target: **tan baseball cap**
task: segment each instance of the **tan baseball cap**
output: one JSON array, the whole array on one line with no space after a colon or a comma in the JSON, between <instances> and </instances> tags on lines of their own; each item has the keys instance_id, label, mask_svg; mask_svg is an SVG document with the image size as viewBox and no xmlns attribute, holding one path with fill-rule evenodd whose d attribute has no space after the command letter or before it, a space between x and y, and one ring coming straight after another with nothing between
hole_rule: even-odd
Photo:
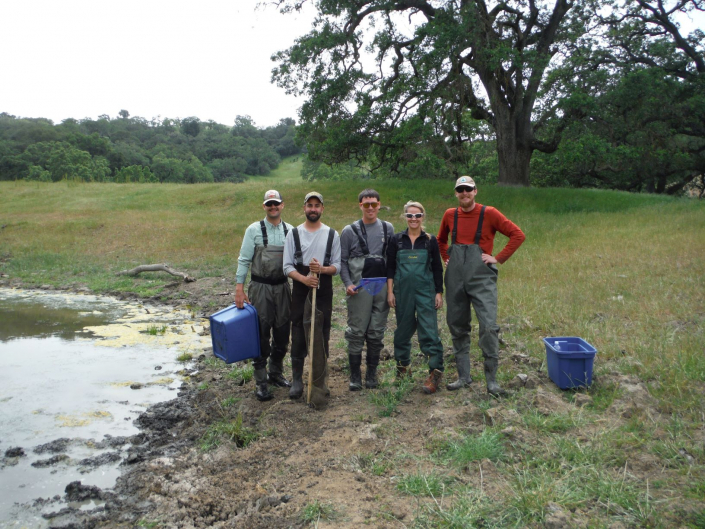
<instances>
[{"instance_id":1,"label":"tan baseball cap","mask_svg":"<svg viewBox=\"0 0 705 529\"><path fill-rule=\"evenodd\" d=\"M317 192L313 191L308 193L305 197L304 201L304 205L307 203L310 198L317 198L323 205L323 198L321 194Z\"/></svg>"},{"instance_id":2,"label":"tan baseball cap","mask_svg":"<svg viewBox=\"0 0 705 529\"><path fill-rule=\"evenodd\" d=\"M472 177L466 176L461 176L456 180L455 187L456 191L459 187L467 187L476 188L476 185Z\"/></svg>"},{"instance_id":3,"label":"tan baseball cap","mask_svg":"<svg viewBox=\"0 0 705 529\"><path fill-rule=\"evenodd\" d=\"M276 190L268 190L264 195L264 199L263 204L266 204L267 202L274 201L279 203L283 202L283 199L280 193Z\"/></svg>"}]
</instances>

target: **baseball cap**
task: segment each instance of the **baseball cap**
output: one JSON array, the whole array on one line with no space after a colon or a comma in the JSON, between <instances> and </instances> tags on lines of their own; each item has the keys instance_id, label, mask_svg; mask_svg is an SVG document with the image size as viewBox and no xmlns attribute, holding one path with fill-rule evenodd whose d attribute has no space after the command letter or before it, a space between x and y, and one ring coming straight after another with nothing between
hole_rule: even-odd
<instances>
[{"instance_id":1,"label":"baseball cap","mask_svg":"<svg viewBox=\"0 0 705 529\"><path fill-rule=\"evenodd\" d=\"M263 204L268 203L266 202L274 201L280 203L284 200L283 199L281 195L278 191L274 190L268 190L264 195L264 199Z\"/></svg>"},{"instance_id":2,"label":"baseball cap","mask_svg":"<svg viewBox=\"0 0 705 529\"><path fill-rule=\"evenodd\" d=\"M472 177L466 176L460 176L456 181L455 185L455 189L456 189L460 187L469 187L476 188L476 185Z\"/></svg>"},{"instance_id":3,"label":"baseball cap","mask_svg":"<svg viewBox=\"0 0 705 529\"><path fill-rule=\"evenodd\" d=\"M323 205L323 198L321 194L317 192L314 191L310 192L305 196L304 203L305 204L307 203L309 199L314 197L317 198Z\"/></svg>"}]
</instances>

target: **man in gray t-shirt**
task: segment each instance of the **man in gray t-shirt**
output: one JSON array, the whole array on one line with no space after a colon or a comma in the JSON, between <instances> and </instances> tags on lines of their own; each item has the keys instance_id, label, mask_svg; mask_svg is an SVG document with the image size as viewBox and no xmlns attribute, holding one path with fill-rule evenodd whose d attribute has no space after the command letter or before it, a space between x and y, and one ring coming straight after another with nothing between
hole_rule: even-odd
<instances>
[{"instance_id":1,"label":"man in gray t-shirt","mask_svg":"<svg viewBox=\"0 0 705 529\"><path fill-rule=\"evenodd\" d=\"M377 372L389 310L385 287L374 295L363 289L356 290L356 286L362 278L380 277L386 279L386 256L387 242L395 232L391 223L377 219L381 203L379 194L374 189L365 189L358 195L362 219L345 227L341 234L341 278L346 288L348 312L348 318L345 336L348 346L348 356L350 368L350 391L362 390L361 364L363 348L366 342L367 346L365 387L370 388L378 387Z\"/></svg>"},{"instance_id":2,"label":"man in gray t-shirt","mask_svg":"<svg viewBox=\"0 0 705 529\"><path fill-rule=\"evenodd\" d=\"M307 352L304 324L304 308L311 289L317 289L316 310L323 314L322 331L325 353L327 358L331 326L333 294L332 277L340 272L340 239L336 231L321 222L321 216L324 210L322 194L315 192L309 192L304 199L305 222L288 232L284 245L283 264L283 272L293 280L291 306L291 321L292 325L291 338L292 386L289 393L289 398L298 399L303 395L302 374ZM330 255L328 252L330 238Z\"/></svg>"}]
</instances>

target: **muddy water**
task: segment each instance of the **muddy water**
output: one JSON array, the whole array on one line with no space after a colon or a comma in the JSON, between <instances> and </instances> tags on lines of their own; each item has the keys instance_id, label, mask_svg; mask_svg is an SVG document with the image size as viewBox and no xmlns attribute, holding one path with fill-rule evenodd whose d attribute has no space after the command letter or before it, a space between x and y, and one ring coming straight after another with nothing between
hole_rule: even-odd
<instances>
[{"instance_id":1,"label":"muddy water","mask_svg":"<svg viewBox=\"0 0 705 529\"><path fill-rule=\"evenodd\" d=\"M63 501L64 489L69 482L79 480L84 484L108 489L115 483L128 442L126 438L139 432L132 422L148 405L176 397L184 365L175 360L182 352L199 355L211 340L203 335L203 321L195 321L187 311L125 303L105 297L0 289L0 527L47 527L47 522L40 516L44 512L55 512L67 505ZM37 498L55 498L42 506L35 502ZM22 448L23 455L15 456L8 449Z\"/></svg>"}]
</instances>

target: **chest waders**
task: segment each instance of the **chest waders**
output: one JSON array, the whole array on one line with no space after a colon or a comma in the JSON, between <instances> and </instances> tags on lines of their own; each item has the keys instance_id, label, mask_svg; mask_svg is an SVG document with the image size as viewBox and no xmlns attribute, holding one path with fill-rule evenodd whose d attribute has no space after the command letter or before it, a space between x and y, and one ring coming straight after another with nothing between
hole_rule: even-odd
<instances>
[{"instance_id":1,"label":"chest waders","mask_svg":"<svg viewBox=\"0 0 705 529\"><path fill-rule=\"evenodd\" d=\"M266 385L267 380L280 387L287 387L291 385L283 375L283 362L289 342L291 292L287 277L283 274L283 254L284 246L276 245L269 245L264 220L260 224L263 240L263 246L256 246L251 266L251 280L248 291L248 298L257 310L259 320L261 356L254 360L255 380L258 387L257 398L261 400L267 400L272 397L268 392ZM288 231L282 220L285 238ZM269 359L268 376L265 367Z\"/></svg>"},{"instance_id":2,"label":"chest waders","mask_svg":"<svg viewBox=\"0 0 705 529\"><path fill-rule=\"evenodd\" d=\"M497 316L497 301L498 297L497 284L498 271L494 265L487 265L482 260L482 251L479 244L481 237L485 206L482 206L474 241L471 245L457 244L458 208L455 212L452 234L452 245L449 249L450 258L446 269L445 282L447 305L447 322L452 338L454 354L457 362L459 379L457 383L449 385L447 389L457 389L470 383L470 363L469 359L471 322L471 304L474 309L479 323L479 338L478 343L484 358L484 367L488 391L495 395L503 392L497 385L495 380L498 363L499 351Z\"/></svg>"},{"instance_id":3,"label":"chest waders","mask_svg":"<svg viewBox=\"0 0 705 529\"><path fill-rule=\"evenodd\" d=\"M308 352L305 324L310 324L310 313L308 323L304 317L307 304L311 307L309 296L311 289L299 281L294 281L291 300L291 340L292 386L289 393L289 398L298 399L303 395L303 369ZM319 285L316 298L316 322L315 333L322 332L322 349L323 360L327 359L331 323L333 291L331 275L319 275ZM303 265L303 255L299 236L297 228L292 228L292 235L294 239L295 250L294 261L297 272L305 276L309 275L310 267ZM324 394L328 393L325 381L327 377L327 366L325 362L318 362L317 370L322 369L322 373L314 373L314 383L319 385ZM333 240L336 232L330 227L328 236L323 266L330 266ZM320 316L322 324L318 325ZM317 339L314 344L321 343ZM317 348L313 348L316 355ZM322 313L319 317L318 312Z\"/></svg>"},{"instance_id":4,"label":"chest waders","mask_svg":"<svg viewBox=\"0 0 705 529\"><path fill-rule=\"evenodd\" d=\"M401 249L401 237L400 235L396 257L396 270L393 288L396 301L395 309L397 326L394 336L394 355L398 366L407 367L411 362L411 339L415 331L418 331L418 339L421 351L428 357L430 370L443 371L443 348L438 334L437 313L435 306L435 287L430 262L429 252L426 248L409 250Z\"/></svg>"},{"instance_id":5,"label":"chest waders","mask_svg":"<svg viewBox=\"0 0 705 529\"><path fill-rule=\"evenodd\" d=\"M378 387L377 372L389 310L387 300L386 287L379 292L373 296L363 289L355 295L346 297L348 313L345 337L348 347L348 358L351 371L349 389L353 391L362 389L361 371L362 353L365 342L367 343L366 363L367 367L365 385L368 389ZM348 262L351 280L355 285L364 277L386 277L386 267L385 260L387 245L387 224L382 220L384 242L382 255L370 255L364 223L360 221L350 225L356 235L363 256L350 258Z\"/></svg>"}]
</instances>

